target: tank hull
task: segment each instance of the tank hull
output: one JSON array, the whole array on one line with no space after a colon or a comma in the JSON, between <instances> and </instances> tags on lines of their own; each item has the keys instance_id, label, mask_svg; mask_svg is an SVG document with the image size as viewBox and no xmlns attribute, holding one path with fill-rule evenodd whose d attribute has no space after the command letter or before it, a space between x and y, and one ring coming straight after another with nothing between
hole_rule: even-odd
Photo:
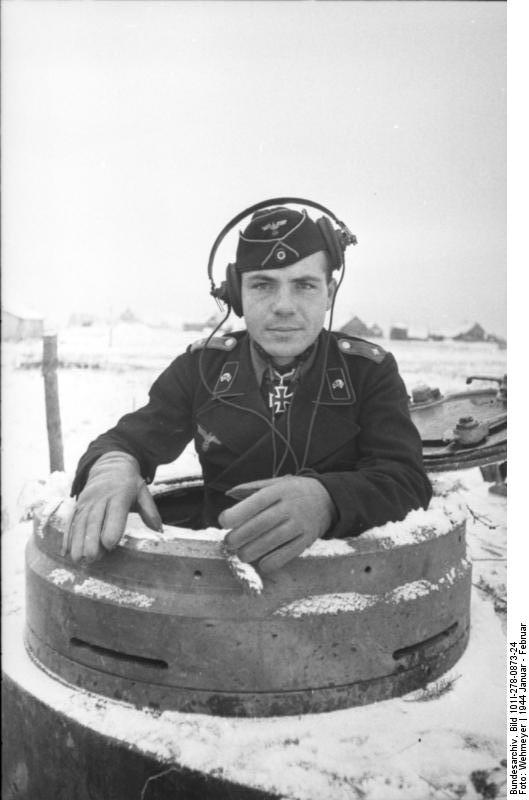
<instances>
[{"instance_id":1,"label":"tank hull","mask_svg":"<svg viewBox=\"0 0 529 800\"><path fill-rule=\"evenodd\" d=\"M507 457L507 404L506 393L490 388L481 389L451 394L446 396L409 404L411 417L419 432L423 447L423 464L430 473L466 469L477 466L484 467L504 462Z\"/></svg>"},{"instance_id":2,"label":"tank hull","mask_svg":"<svg viewBox=\"0 0 529 800\"><path fill-rule=\"evenodd\" d=\"M189 800L278 800L278 795L173 763L168 764L122 740L107 736L40 700L36 695L10 677L2 674L2 799L7 800L106 800L128 800L135 798L146 800L166 800L171 797Z\"/></svg>"}]
</instances>

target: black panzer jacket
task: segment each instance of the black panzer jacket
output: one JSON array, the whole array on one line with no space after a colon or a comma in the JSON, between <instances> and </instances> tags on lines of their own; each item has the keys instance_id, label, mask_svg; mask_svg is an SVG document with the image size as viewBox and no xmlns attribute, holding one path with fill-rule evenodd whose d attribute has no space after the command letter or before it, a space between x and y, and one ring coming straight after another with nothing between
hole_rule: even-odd
<instances>
[{"instance_id":1,"label":"black panzer jacket","mask_svg":"<svg viewBox=\"0 0 529 800\"><path fill-rule=\"evenodd\" d=\"M403 519L411 509L428 506L432 489L423 468L421 439L409 416L407 393L393 356L377 345L354 337L321 331L314 360L295 389L289 415L284 413L275 419L276 430L289 440L297 459L288 451L278 474L295 474L303 462L311 420L323 376L323 386L310 438L304 472L320 480L336 506L335 522L324 538L354 537L370 527ZM239 484L273 476L273 464L281 462L286 442L271 431L271 411L267 408L253 368L248 334L244 331L213 339L205 348L199 342L175 359L151 386L148 405L122 417L116 426L94 440L79 462L71 493L78 496L93 462L107 451L120 450L135 456L145 481L152 482L157 465L172 462L193 438L202 468L205 486L203 527L218 526L218 513L237 502L225 496L225 491Z\"/></svg>"}]
</instances>

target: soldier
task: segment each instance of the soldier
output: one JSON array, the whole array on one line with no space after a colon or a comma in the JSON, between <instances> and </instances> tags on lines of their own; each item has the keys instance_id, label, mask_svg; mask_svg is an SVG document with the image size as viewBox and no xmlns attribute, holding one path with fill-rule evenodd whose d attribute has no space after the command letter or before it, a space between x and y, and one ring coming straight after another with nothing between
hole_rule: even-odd
<instances>
[{"instance_id":1,"label":"soldier","mask_svg":"<svg viewBox=\"0 0 529 800\"><path fill-rule=\"evenodd\" d=\"M79 463L71 494L78 497L69 543L72 560L93 560L119 543L129 510L136 509L149 527L161 530L161 520L145 482L152 482L157 465L173 461L193 437L203 472L205 497L200 527L216 526L229 529L225 542L228 549L266 574L284 565L319 538L356 536L372 526L403 519L412 508L427 507L432 491L422 465L421 441L409 415L407 394L393 357L376 344L325 330L324 319L334 300L336 283L332 272L343 264L343 251L352 238L345 226L337 231L326 216L314 221L305 210L258 205L246 229L240 233L235 263L228 266L225 284L215 290L246 323L246 330L196 343L175 359L151 386L148 405L123 417L116 426L93 441Z\"/></svg>"}]
</instances>

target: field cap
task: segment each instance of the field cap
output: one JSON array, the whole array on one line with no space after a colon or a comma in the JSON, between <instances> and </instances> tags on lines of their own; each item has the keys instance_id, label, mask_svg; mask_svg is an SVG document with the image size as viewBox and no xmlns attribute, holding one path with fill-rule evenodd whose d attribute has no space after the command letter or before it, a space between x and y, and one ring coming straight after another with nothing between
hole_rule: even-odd
<instances>
[{"instance_id":1,"label":"field cap","mask_svg":"<svg viewBox=\"0 0 529 800\"><path fill-rule=\"evenodd\" d=\"M254 214L250 222L244 231L239 233L239 240L237 248L235 266L241 271L278 268L288 266L316 252L326 250L326 243L318 226L308 215L305 209L301 211L279 206L260 210Z\"/></svg>"}]
</instances>

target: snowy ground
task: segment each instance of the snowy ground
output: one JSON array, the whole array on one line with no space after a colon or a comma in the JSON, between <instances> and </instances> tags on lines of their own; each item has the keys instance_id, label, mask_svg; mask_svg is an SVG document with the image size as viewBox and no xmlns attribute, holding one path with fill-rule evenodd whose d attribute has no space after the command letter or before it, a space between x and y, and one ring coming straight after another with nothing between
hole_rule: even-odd
<instances>
[{"instance_id":1,"label":"snowy ground","mask_svg":"<svg viewBox=\"0 0 529 800\"><path fill-rule=\"evenodd\" d=\"M407 800L503 797L505 793L505 653L505 589L506 527L505 498L490 493L478 469L449 475L462 483L458 492L468 507L467 537L473 564L472 629L468 650L446 677L426 690L372 706L325 714L260 720L231 720L166 712L157 718L115 703L96 713L88 701L80 699L87 723L102 731L126 730L135 734L142 747L166 762L180 763L276 792L289 800L357 800ZM81 360L81 356L104 368L60 370L59 379L66 471L71 472L89 441L122 414L143 404L154 376L197 335L133 325L120 325L112 331L88 329L70 330L60 338L60 357ZM40 344L5 347L3 363L3 502L4 530L16 524L21 510L48 472L42 377L38 369L16 369L21 361L39 353ZM465 378L470 374L502 376L506 371L506 354L494 345L410 342L380 342L395 354L409 391L421 381L444 390L463 390ZM2 561L15 586L4 607L5 621L20 611L19 578L9 570L9 546ZM188 449L178 463L180 475L198 472L196 456ZM28 524L20 526L15 537L19 542L27 533ZM57 695L52 702L59 704L64 701Z\"/></svg>"}]
</instances>

